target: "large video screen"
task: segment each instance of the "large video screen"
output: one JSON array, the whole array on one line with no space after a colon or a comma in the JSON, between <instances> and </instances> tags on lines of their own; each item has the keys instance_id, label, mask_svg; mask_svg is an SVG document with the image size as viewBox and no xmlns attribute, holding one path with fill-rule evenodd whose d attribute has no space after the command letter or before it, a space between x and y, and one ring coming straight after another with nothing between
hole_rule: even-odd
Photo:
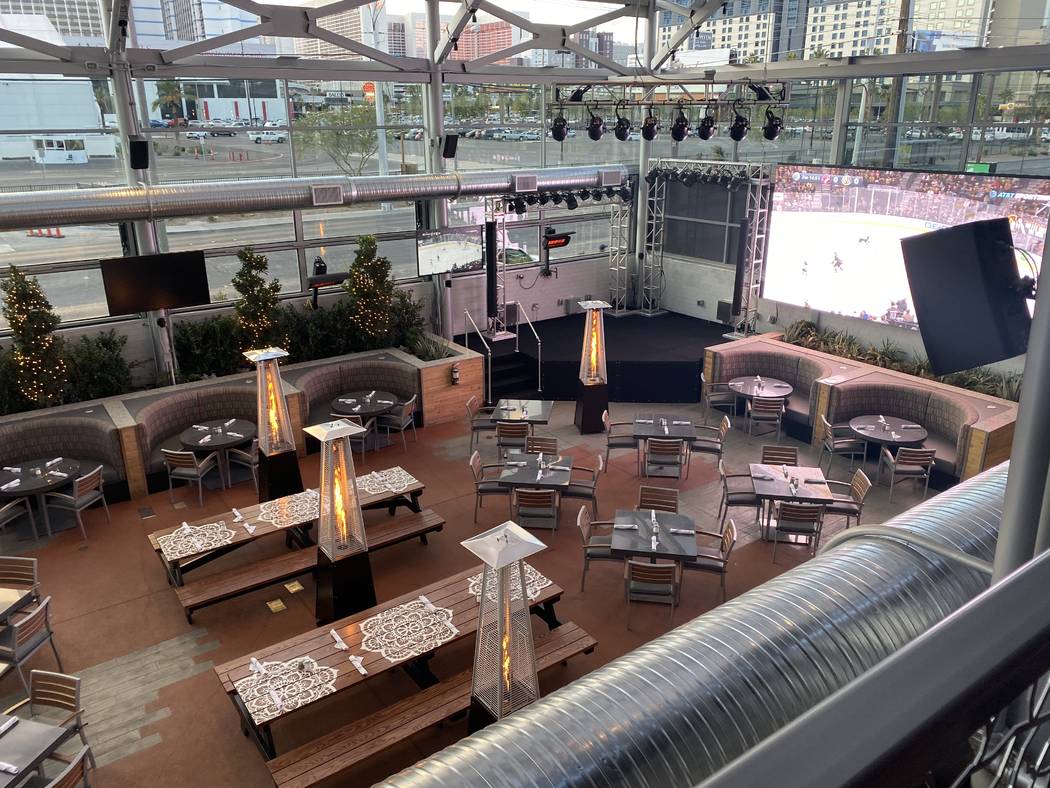
<instances>
[{"instance_id":1,"label":"large video screen","mask_svg":"<svg viewBox=\"0 0 1050 788\"><path fill-rule=\"evenodd\" d=\"M797 165L777 165L762 295L766 298L814 309L916 329L917 325L900 243L902 238L977 220L1008 217L1015 247L1027 251L1037 266L1041 258L1050 210L1050 179L988 175L918 172ZM1018 253L1019 274L1035 276L1031 264Z\"/></svg>"},{"instance_id":2,"label":"large video screen","mask_svg":"<svg viewBox=\"0 0 1050 788\"><path fill-rule=\"evenodd\" d=\"M418 256L418 270L420 276L468 270L476 270L484 267L482 240L482 227L476 226L451 227L430 231L421 231L417 233Z\"/></svg>"}]
</instances>

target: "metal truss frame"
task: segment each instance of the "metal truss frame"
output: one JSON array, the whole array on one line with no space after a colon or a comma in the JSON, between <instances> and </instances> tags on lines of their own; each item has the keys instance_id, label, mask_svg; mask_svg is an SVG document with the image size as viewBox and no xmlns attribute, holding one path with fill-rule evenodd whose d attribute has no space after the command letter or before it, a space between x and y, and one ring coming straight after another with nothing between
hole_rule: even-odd
<instances>
[{"instance_id":1,"label":"metal truss frame","mask_svg":"<svg viewBox=\"0 0 1050 788\"><path fill-rule=\"evenodd\" d=\"M610 289L609 302L611 306L610 315L619 316L628 313L629 285L629 263L631 240L631 217L634 210L633 203L616 202L609 214L610 227L609 264Z\"/></svg>"},{"instance_id":2,"label":"metal truss frame","mask_svg":"<svg viewBox=\"0 0 1050 788\"><path fill-rule=\"evenodd\" d=\"M639 186L644 181L647 185L646 195L647 215L645 237L644 258L642 262L641 313L651 317L661 311L663 280L663 267L666 191L667 181L663 178L657 178L652 184L640 179Z\"/></svg>"},{"instance_id":3,"label":"metal truss frame","mask_svg":"<svg viewBox=\"0 0 1050 788\"><path fill-rule=\"evenodd\" d=\"M506 237L506 217L509 209L503 197L487 197L485 201L485 210L486 222L492 221L496 223L497 246L496 259L496 281L497 313L494 318L489 318L487 330L492 337L496 338L508 331L507 324L506 269L506 255L503 251Z\"/></svg>"}]
</instances>

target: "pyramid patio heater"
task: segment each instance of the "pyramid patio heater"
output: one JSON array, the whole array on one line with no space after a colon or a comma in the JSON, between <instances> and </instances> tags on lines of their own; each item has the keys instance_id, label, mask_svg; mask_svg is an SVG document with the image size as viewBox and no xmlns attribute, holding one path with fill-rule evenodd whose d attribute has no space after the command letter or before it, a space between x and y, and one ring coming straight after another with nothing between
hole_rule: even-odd
<instances>
[{"instance_id":1,"label":"pyramid patio heater","mask_svg":"<svg viewBox=\"0 0 1050 788\"><path fill-rule=\"evenodd\" d=\"M279 348L272 347L247 351L243 354L250 361L256 364L257 378L257 425L259 441L259 453L258 488L260 503L301 492L304 488L299 467L291 422L281 380L279 360L288 356L287 352Z\"/></svg>"},{"instance_id":2,"label":"pyramid patio heater","mask_svg":"<svg viewBox=\"0 0 1050 788\"><path fill-rule=\"evenodd\" d=\"M575 413L575 424L581 434L603 432L602 415L609 406L603 310L611 307L609 303L602 301L579 301L579 306L586 311L582 350Z\"/></svg>"},{"instance_id":3,"label":"pyramid patio heater","mask_svg":"<svg viewBox=\"0 0 1050 788\"><path fill-rule=\"evenodd\" d=\"M318 562L316 572L316 619L323 624L374 607L376 599L363 516L356 484L356 476L349 437L365 432L362 427L345 420L337 420L304 428L305 432L321 443L318 532Z\"/></svg>"},{"instance_id":4,"label":"pyramid patio heater","mask_svg":"<svg viewBox=\"0 0 1050 788\"><path fill-rule=\"evenodd\" d=\"M470 732L474 732L530 704L539 698L536 661L523 559L545 548L544 544L514 522L508 521L461 543L485 562L481 583L476 644L468 725Z\"/></svg>"}]
</instances>

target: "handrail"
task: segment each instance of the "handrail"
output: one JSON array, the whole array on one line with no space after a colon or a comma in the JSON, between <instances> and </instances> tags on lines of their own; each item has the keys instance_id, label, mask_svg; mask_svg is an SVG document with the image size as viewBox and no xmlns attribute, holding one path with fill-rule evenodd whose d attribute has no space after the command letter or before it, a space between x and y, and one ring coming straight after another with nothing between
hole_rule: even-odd
<instances>
[{"instance_id":1,"label":"handrail","mask_svg":"<svg viewBox=\"0 0 1050 788\"><path fill-rule=\"evenodd\" d=\"M486 374L486 379L485 400L486 404L491 404L491 397L492 389L491 385L492 353L491 348L484 338L479 328L467 309L464 309L464 315L473 327L479 339L485 348L488 359ZM469 332L465 327L464 336L464 345L469 348Z\"/></svg>"},{"instance_id":2,"label":"handrail","mask_svg":"<svg viewBox=\"0 0 1050 788\"><path fill-rule=\"evenodd\" d=\"M508 302L515 304L515 337L516 341L515 350L518 351L517 338L518 315L524 316L527 324L533 334L537 344L537 391L542 392L542 341L527 314L523 309L519 301Z\"/></svg>"}]
</instances>

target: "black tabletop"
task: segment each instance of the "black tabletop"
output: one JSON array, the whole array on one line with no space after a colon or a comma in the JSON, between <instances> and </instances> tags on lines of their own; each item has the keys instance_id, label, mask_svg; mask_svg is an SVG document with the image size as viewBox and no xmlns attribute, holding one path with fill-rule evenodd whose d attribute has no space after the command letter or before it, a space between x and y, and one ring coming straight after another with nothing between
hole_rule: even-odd
<instances>
[{"instance_id":1,"label":"black tabletop","mask_svg":"<svg viewBox=\"0 0 1050 788\"><path fill-rule=\"evenodd\" d=\"M553 406L553 401L539 400L499 399L491 415L491 420L495 422L524 422L536 424L548 424Z\"/></svg>"},{"instance_id":2,"label":"black tabletop","mask_svg":"<svg viewBox=\"0 0 1050 788\"><path fill-rule=\"evenodd\" d=\"M793 387L784 381L778 379L753 376L734 378L727 384L734 393L748 398L759 397L779 397L788 398L793 391Z\"/></svg>"},{"instance_id":3,"label":"black tabletop","mask_svg":"<svg viewBox=\"0 0 1050 788\"><path fill-rule=\"evenodd\" d=\"M10 466L0 470L0 496L12 498L41 494L56 490L73 482L79 474L81 465L77 460L63 458L44 458L24 461L15 466ZM16 478L20 480L19 484L12 487L3 488ZM48 466L55 459L59 461Z\"/></svg>"},{"instance_id":4,"label":"black tabletop","mask_svg":"<svg viewBox=\"0 0 1050 788\"><path fill-rule=\"evenodd\" d=\"M570 483L572 462L572 457L556 457L544 456L544 462L553 465L539 475L539 455L520 452L510 452L505 466L501 472L498 482L502 485L509 487L550 488L564 488Z\"/></svg>"},{"instance_id":5,"label":"black tabletop","mask_svg":"<svg viewBox=\"0 0 1050 788\"><path fill-rule=\"evenodd\" d=\"M822 469L818 467L782 466L767 464L751 463L749 467L755 493L760 499L779 500L801 503L825 504L833 501L833 495L827 483ZM792 480L797 480L799 486L792 492Z\"/></svg>"},{"instance_id":6,"label":"black tabletop","mask_svg":"<svg viewBox=\"0 0 1050 788\"><path fill-rule=\"evenodd\" d=\"M57 747L59 743L68 732L59 726L45 724L26 719L19 719L19 722L0 736L0 761L19 767L19 773L14 775L0 772L0 788L18 784ZM11 715L0 715L0 725L11 719Z\"/></svg>"},{"instance_id":7,"label":"black tabletop","mask_svg":"<svg viewBox=\"0 0 1050 788\"><path fill-rule=\"evenodd\" d=\"M652 524L652 510L616 510L614 524L637 526L637 530L625 530L614 527L612 531L611 552L619 556L643 556L673 560L695 559L697 555L697 547L694 520L684 515L659 511L655 512L659 531L656 549L652 546L653 529ZM672 534L671 529L691 531L689 534Z\"/></svg>"},{"instance_id":8,"label":"black tabletop","mask_svg":"<svg viewBox=\"0 0 1050 788\"><path fill-rule=\"evenodd\" d=\"M891 416L867 415L856 417L850 420L849 425L852 431L863 440L888 446L900 446L915 447L921 445L928 436L927 430L921 426L911 421Z\"/></svg>"},{"instance_id":9,"label":"black tabletop","mask_svg":"<svg viewBox=\"0 0 1050 788\"><path fill-rule=\"evenodd\" d=\"M346 415L359 416L364 420L387 413L397 405L397 397L392 392L375 390L377 391L354 391L343 394L331 401L331 412Z\"/></svg>"},{"instance_id":10,"label":"black tabletop","mask_svg":"<svg viewBox=\"0 0 1050 788\"><path fill-rule=\"evenodd\" d=\"M694 440L696 436L696 429L691 419L683 415L664 413L639 413L635 418L633 424L633 436L638 439L653 438L678 438L686 440Z\"/></svg>"},{"instance_id":11,"label":"black tabletop","mask_svg":"<svg viewBox=\"0 0 1050 788\"><path fill-rule=\"evenodd\" d=\"M255 436L257 429L254 423L242 419L201 421L197 426L206 427L206 430L200 430L195 427L191 427L183 431L180 435L180 441L185 448L194 451L215 451L230 448L250 442ZM204 443L200 442L210 436Z\"/></svg>"}]
</instances>

